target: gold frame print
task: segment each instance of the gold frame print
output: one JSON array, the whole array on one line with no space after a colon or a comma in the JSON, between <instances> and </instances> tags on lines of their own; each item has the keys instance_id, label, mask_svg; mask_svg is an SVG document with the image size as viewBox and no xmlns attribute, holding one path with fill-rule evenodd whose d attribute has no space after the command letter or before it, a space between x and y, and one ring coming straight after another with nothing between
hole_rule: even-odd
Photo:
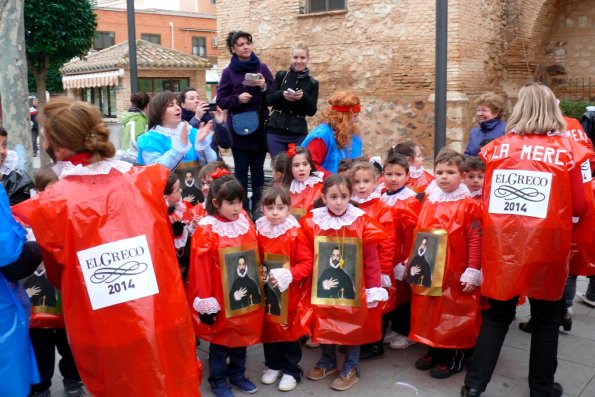
<instances>
[{"instance_id":1,"label":"gold frame print","mask_svg":"<svg viewBox=\"0 0 595 397\"><path fill-rule=\"evenodd\" d=\"M430 296L442 296L442 289L444 276L448 237L447 231L443 229L428 228L415 230L414 241L408 262L406 280L410 285L414 294ZM429 271L431 282L430 286L421 285L427 277ZM419 268L413 277L411 266L416 266ZM420 283L410 282L414 279ZM421 269L421 267L425 267L428 269Z\"/></svg>"},{"instance_id":2,"label":"gold frame print","mask_svg":"<svg viewBox=\"0 0 595 397\"><path fill-rule=\"evenodd\" d=\"M280 323L287 326L288 310L289 290L296 287L290 286L289 289L283 292L279 292L276 294L280 299L280 315L276 315L267 313L265 304L265 316L267 321L271 321ZM263 261L279 263L282 265L277 268L281 268L290 269L290 258L285 255L269 253L265 253ZM272 269L268 269L269 271ZM264 284L263 287L264 290Z\"/></svg>"}]
</instances>

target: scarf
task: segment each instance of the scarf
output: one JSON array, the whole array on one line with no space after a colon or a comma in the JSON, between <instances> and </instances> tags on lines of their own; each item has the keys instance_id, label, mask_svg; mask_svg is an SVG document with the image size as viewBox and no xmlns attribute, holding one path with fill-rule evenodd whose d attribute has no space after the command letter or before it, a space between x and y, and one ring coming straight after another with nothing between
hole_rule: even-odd
<instances>
[{"instance_id":1,"label":"scarf","mask_svg":"<svg viewBox=\"0 0 595 397\"><path fill-rule=\"evenodd\" d=\"M183 121L190 122L190 120L194 117L196 113L184 108L182 108L182 113L181 117Z\"/></svg>"},{"instance_id":2,"label":"scarf","mask_svg":"<svg viewBox=\"0 0 595 397\"><path fill-rule=\"evenodd\" d=\"M492 131L500 122L500 118L498 116L494 118L480 123L480 130L485 133Z\"/></svg>"},{"instance_id":3,"label":"scarf","mask_svg":"<svg viewBox=\"0 0 595 397\"><path fill-rule=\"evenodd\" d=\"M294 69L293 66L290 66L290 70L294 73L296 74L296 78L299 80L302 80L308 77L309 75L309 69L307 68L306 67L303 71L299 72Z\"/></svg>"},{"instance_id":4,"label":"scarf","mask_svg":"<svg viewBox=\"0 0 595 397\"><path fill-rule=\"evenodd\" d=\"M249 60L245 61L241 61L236 54L232 54L231 62L229 66L234 72L242 74L247 73L254 73L259 71L260 61L258 57L253 53L252 53Z\"/></svg>"}]
</instances>

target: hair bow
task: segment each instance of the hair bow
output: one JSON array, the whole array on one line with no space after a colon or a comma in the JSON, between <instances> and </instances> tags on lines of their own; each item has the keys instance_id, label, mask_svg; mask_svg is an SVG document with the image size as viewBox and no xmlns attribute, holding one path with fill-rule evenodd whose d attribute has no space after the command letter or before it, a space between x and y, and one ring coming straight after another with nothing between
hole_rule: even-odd
<instances>
[{"instance_id":1,"label":"hair bow","mask_svg":"<svg viewBox=\"0 0 595 397\"><path fill-rule=\"evenodd\" d=\"M211 175L211 179L214 180L215 180L223 176L224 175L229 175L231 174L228 170L224 169L218 167L215 172L214 171Z\"/></svg>"},{"instance_id":2,"label":"hair bow","mask_svg":"<svg viewBox=\"0 0 595 397\"><path fill-rule=\"evenodd\" d=\"M296 145L293 143L289 143L288 146L287 154L289 158L293 157L296 153L296 149L295 151Z\"/></svg>"}]
</instances>

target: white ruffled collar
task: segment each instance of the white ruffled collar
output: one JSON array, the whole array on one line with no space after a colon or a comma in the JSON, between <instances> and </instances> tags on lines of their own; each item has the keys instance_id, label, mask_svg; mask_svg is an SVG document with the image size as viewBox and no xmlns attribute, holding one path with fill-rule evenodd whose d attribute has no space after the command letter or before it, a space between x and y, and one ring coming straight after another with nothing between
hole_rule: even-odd
<instances>
[{"instance_id":1,"label":"white ruffled collar","mask_svg":"<svg viewBox=\"0 0 595 397\"><path fill-rule=\"evenodd\" d=\"M312 218L315 224L323 230L327 230L331 229L335 230L339 230L344 226L349 226L359 217L365 214L364 211L350 204L349 204L345 213L340 216L337 216L329 212L327 207L316 208L311 211L313 215Z\"/></svg>"},{"instance_id":2,"label":"white ruffled collar","mask_svg":"<svg viewBox=\"0 0 595 397\"><path fill-rule=\"evenodd\" d=\"M359 204L363 204L377 198L380 198L381 196L379 192L375 190L368 197L364 198L360 198L360 197L356 195L352 195L351 200Z\"/></svg>"},{"instance_id":3,"label":"white ruffled collar","mask_svg":"<svg viewBox=\"0 0 595 397\"><path fill-rule=\"evenodd\" d=\"M218 219L215 216L209 215L201 219L198 224L202 226L211 225L214 232L220 236L234 238L245 234L249 231L250 227L250 222L243 213L240 213L238 219L234 221L225 222Z\"/></svg>"},{"instance_id":4,"label":"white ruffled collar","mask_svg":"<svg viewBox=\"0 0 595 397\"><path fill-rule=\"evenodd\" d=\"M410 178L414 178L415 179L419 178L424 174L425 170L423 166L416 168L412 166L411 166L409 171L410 175Z\"/></svg>"},{"instance_id":5,"label":"white ruffled collar","mask_svg":"<svg viewBox=\"0 0 595 397\"><path fill-rule=\"evenodd\" d=\"M175 129L164 127L160 125L155 126L152 130L158 133L171 139L179 137L182 130L184 126L185 122L180 122L180 123Z\"/></svg>"},{"instance_id":6,"label":"white ruffled collar","mask_svg":"<svg viewBox=\"0 0 595 397\"><path fill-rule=\"evenodd\" d=\"M292 180L290 187L290 193L298 194L305 190L307 187L311 187L318 183L323 182L323 172L318 171L314 171L304 182L300 182L295 179Z\"/></svg>"},{"instance_id":7,"label":"white ruffled collar","mask_svg":"<svg viewBox=\"0 0 595 397\"><path fill-rule=\"evenodd\" d=\"M482 190L477 190L475 191L470 191L470 196L473 197L477 197L482 195Z\"/></svg>"},{"instance_id":8,"label":"white ruffled collar","mask_svg":"<svg viewBox=\"0 0 595 397\"><path fill-rule=\"evenodd\" d=\"M408 187L402 187L404 188L397 192L390 195L387 191L381 195L381 200L388 205L392 207L400 200L405 200L411 197L416 197L417 193Z\"/></svg>"},{"instance_id":9,"label":"white ruffled collar","mask_svg":"<svg viewBox=\"0 0 595 397\"><path fill-rule=\"evenodd\" d=\"M553 131L549 131L544 135L549 136L566 136L566 133L561 132L552 130ZM520 132L513 128L506 133L508 134L525 135L529 135L532 133L526 133Z\"/></svg>"},{"instance_id":10,"label":"white ruffled collar","mask_svg":"<svg viewBox=\"0 0 595 397\"><path fill-rule=\"evenodd\" d=\"M5 175L7 175L14 171L17 167L18 161L18 155L15 151L11 150L7 150L7 154L5 159L4 161L0 166L0 174Z\"/></svg>"},{"instance_id":11,"label":"white ruffled collar","mask_svg":"<svg viewBox=\"0 0 595 397\"><path fill-rule=\"evenodd\" d=\"M285 234L289 230L295 227L300 228L299 222L298 222L293 215L289 214L287 218L281 223L276 225L272 224L265 216L260 217L255 223L256 229L259 234L264 236L268 238L276 238Z\"/></svg>"},{"instance_id":12,"label":"white ruffled collar","mask_svg":"<svg viewBox=\"0 0 595 397\"><path fill-rule=\"evenodd\" d=\"M448 202L457 201L466 198L471 197L470 191L464 183L460 183L459 187L453 191L448 193L443 192L438 186L434 179L428 187L427 191L426 189L427 198L431 203L442 202ZM433 183L435 186L431 187Z\"/></svg>"},{"instance_id":13,"label":"white ruffled collar","mask_svg":"<svg viewBox=\"0 0 595 397\"><path fill-rule=\"evenodd\" d=\"M76 166L69 161L58 161L52 168L60 180L69 176L108 175L113 168L123 174L128 172L132 167L133 165L127 162L113 159L106 159L101 161L84 166L81 164L76 165Z\"/></svg>"}]
</instances>

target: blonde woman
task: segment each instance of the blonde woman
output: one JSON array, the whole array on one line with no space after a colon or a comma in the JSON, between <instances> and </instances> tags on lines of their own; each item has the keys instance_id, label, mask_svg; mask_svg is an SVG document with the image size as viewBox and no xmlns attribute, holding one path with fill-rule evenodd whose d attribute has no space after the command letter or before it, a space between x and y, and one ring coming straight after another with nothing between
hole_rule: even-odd
<instances>
[{"instance_id":1,"label":"blonde woman","mask_svg":"<svg viewBox=\"0 0 595 397\"><path fill-rule=\"evenodd\" d=\"M468 143L464 153L467 156L477 156L484 141L489 141L504 135L506 130L506 123L501 120L504 110L504 99L493 92L486 92L479 97L476 101L476 115L479 126L471 130Z\"/></svg>"},{"instance_id":2,"label":"blonde woman","mask_svg":"<svg viewBox=\"0 0 595 397\"><path fill-rule=\"evenodd\" d=\"M318 171L322 171L326 174L338 172L339 163L342 159L349 158L353 159L362 155L362 142L359 128L357 124L361 109L360 100L354 93L347 91L341 91L332 95L327 102L331 105L322 115L322 122L310 132L301 145L308 148Z\"/></svg>"},{"instance_id":3,"label":"blonde woman","mask_svg":"<svg viewBox=\"0 0 595 397\"><path fill-rule=\"evenodd\" d=\"M562 396L562 386L554 381L557 364L558 329L560 324L560 303L568 270L567 264L573 230L572 217L585 215L588 204L583 185L581 166L589 167L590 153L581 145L565 136L566 124L560 112L555 96L549 88L534 83L520 89L518 100L510 117L507 134L482 148L480 155L485 163L482 269L483 279L481 294L489 298L489 308L485 314L474 355L461 394L470 397L477 397L485 390L494 370L505 336L514 317L519 295L528 296L531 306L532 336L528 378L531 396Z\"/></svg>"}]
</instances>

